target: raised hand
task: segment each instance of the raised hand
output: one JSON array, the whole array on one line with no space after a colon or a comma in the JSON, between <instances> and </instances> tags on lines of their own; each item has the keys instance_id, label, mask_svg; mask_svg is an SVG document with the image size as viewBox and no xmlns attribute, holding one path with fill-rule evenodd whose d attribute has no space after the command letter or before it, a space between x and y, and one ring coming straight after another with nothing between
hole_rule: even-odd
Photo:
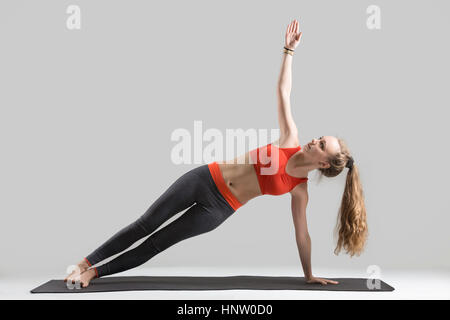
<instances>
[{"instance_id":1,"label":"raised hand","mask_svg":"<svg viewBox=\"0 0 450 320\"><path fill-rule=\"evenodd\" d=\"M299 32L299 24L298 22L295 18L288 26L286 31L285 40L285 44L286 48L294 50L298 45L300 41L303 32Z\"/></svg>"}]
</instances>

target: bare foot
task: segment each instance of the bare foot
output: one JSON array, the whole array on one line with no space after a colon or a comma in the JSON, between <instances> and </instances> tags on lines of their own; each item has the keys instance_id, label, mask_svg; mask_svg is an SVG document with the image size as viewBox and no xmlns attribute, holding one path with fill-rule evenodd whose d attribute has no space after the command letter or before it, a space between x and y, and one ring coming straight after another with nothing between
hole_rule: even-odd
<instances>
[{"instance_id":1,"label":"bare foot","mask_svg":"<svg viewBox=\"0 0 450 320\"><path fill-rule=\"evenodd\" d=\"M80 262L79 262L74 271L64 279L64 282L66 282L69 280L73 282L74 280L79 278L81 274L87 270L88 270L89 266L87 262L84 259Z\"/></svg>"},{"instance_id":2,"label":"bare foot","mask_svg":"<svg viewBox=\"0 0 450 320\"><path fill-rule=\"evenodd\" d=\"M96 277L96 273L94 269L92 268L82 273L80 277L80 281L81 285L83 288L87 287L92 279Z\"/></svg>"},{"instance_id":3,"label":"bare foot","mask_svg":"<svg viewBox=\"0 0 450 320\"><path fill-rule=\"evenodd\" d=\"M67 282L72 284L73 285L77 283L79 283L83 289L84 288L87 287L92 279L96 277L96 273L94 268L92 268L85 271L78 275L74 276L71 275L68 279Z\"/></svg>"}]
</instances>

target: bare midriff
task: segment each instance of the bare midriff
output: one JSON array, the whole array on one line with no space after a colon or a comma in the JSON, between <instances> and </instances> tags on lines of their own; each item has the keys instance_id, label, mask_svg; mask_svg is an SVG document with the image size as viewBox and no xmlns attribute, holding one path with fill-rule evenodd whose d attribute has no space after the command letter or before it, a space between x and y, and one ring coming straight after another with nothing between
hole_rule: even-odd
<instances>
[{"instance_id":1,"label":"bare midriff","mask_svg":"<svg viewBox=\"0 0 450 320\"><path fill-rule=\"evenodd\" d=\"M262 195L259 184L256 172L253 165L250 161L249 151L246 153L229 161L217 161L218 165L227 186L239 202L243 205L250 200L258 196Z\"/></svg>"}]
</instances>

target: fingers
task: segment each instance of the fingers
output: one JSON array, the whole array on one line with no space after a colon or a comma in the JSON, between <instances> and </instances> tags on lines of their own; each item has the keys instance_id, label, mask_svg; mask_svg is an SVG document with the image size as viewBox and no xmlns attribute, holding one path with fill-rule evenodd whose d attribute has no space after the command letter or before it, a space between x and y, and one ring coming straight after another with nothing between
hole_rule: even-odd
<instances>
[{"instance_id":1,"label":"fingers","mask_svg":"<svg viewBox=\"0 0 450 320\"><path fill-rule=\"evenodd\" d=\"M297 35L298 39L299 41L302 33L303 32L299 32L299 23L296 19L296 25L295 34Z\"/></svg>"},{"instance_id":2,"label":"fingers","mask_svg":"<svg viewBox=\"0 0 450 320\"><path fill-rule=\"evenodd\" d=\"M293 20L287 27L286 33L288 34L294 32L295 30L295 20Z\"/></svg>"},{"instance_id":3,"label":"fingers","mask_svg":"<svg viewBox=\"0 0 450 320\"><path fill-rule=\"evenodd\" d=\"M310 281L307 282L310 283L318 283L322 285L326 285L327 284L326 281L325 281L322 279L316 278Z\"/></svg>"},{"instance_id":4,"label":"fingers","mask_svg":"<svg viewBox=\"0 0 450 320\"><path fill-rule=\"evenodd\" d=\"M333 280L327 279L322 279L328 283L334 284L338 284L338 282Z\"/></svg>"},{"instance_id":5,"label":"fingers","mask_svg":"<svg viewBox=\"0 0 450 320\"><path fill-rule=\"evenodd\" d=\"M67 281L75 272L76 271L72 271L72 273L65 278L64 281L64 282L68 282Z\"/></svg>"},{"instance_id":6,"label":"fingers","mask_svg":"<svg viewBox=\"0 0 450 320\"><path fill-rule=\"evenodd\" d=\"M335 284L339 284L339 282L337 281L326 279L320 278L316 278L317 282L321 283L323 285L327 285L328 283Z\"/></svg>"},{"instance_id":7,"label":"fingers","mask_svg":"<svg viewBox=\"0 0 450 320\"><path fill-rule=\"evenodd\" d=\"M287 31L289 33L293 33L297 34L299 30L299 24L298 20L294 19L288 26Z\"/></svg>"},{"instance_id":8,"label":"fingers","mask_svg":"<svg viewBox=\"0 0 450 320\"><path fill-rule=\"evenodd\" d=\"M323 280L327 283L336 284L340 283L338 282L333 280L325 279L321 279Z\"/></svg>"}]
</instances>

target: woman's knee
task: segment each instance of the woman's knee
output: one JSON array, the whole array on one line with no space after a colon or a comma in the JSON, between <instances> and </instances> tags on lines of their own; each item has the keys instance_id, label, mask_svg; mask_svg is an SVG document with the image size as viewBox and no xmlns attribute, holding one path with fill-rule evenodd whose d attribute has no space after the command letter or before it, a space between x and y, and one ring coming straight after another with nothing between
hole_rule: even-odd
<instances>
[{"instance_id":1,"label":"woman's knee","mask_svg":"<svg viewBox=\"0 0 450 320\"><path fill-rule=\"evenodd\" d=\"M199 204L195 204L181 216L163 228L157 231L151 236L156 246L162 250L180 241L202 234L212 231L222 224L226 220L227 216L216 210L206 208Z\"/></svg>"}]
</instances>

